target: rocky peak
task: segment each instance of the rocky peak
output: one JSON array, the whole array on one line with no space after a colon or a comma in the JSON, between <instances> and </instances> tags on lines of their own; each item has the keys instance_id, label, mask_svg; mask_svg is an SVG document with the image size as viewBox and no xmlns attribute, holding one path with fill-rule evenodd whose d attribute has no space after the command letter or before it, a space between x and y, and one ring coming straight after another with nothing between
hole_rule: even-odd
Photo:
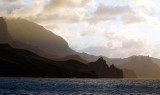
<instances>
[{"instance_id":1,"label":"rocky peak","mask_svg":"<svg viewBox=\"0 0 160 95\"><path fill-rule=\"evenodd\" d=\"M116 67L114 65L113 63L110 67L111 69Z\"/></svg>"},{"instance_id":2,"label":"rocky peak","mask_svg":"<svg viewBox=\"0 0 160 95\"><path fill-rule=\"evenodd\" d=\"M106 61L102 58L104 57L100 57L96 62L101 63L106 63Z\"/></svg>"}]
</instances>

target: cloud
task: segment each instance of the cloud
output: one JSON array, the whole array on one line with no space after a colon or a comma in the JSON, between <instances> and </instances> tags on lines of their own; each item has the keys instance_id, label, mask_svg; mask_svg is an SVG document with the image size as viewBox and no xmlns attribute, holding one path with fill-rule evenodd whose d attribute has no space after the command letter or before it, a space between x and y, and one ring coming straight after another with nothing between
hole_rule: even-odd
<instances>
[{"instance_id":1,"label":"cloud","mask_svg":"<svg viewBox=\"0 0 160 95\"><path fill-rule=\"evenodd\" d=\"M141 49L145 46L146 42L145 40L140 39L134 40L136 39L129 39L122 42L122 48L127 49L133 50L137 49Z\"/></svg>"},{"instance_id":2,"label":"cloud","mask_svg":"<svg viewBox=\"0 0 160 95\"><path fill-rule=\"evenodd\" d=\"M36 2L38 1L34 2L30 5L24 6L18 9L13 10L11 13L12 16L15 17L19 17L28 18L33 17L31 18L35 17L43 11L43 4L40 2Z\"/></svg>"},{"instance_id":3,"label":"cloud","mask_svg":"<svg viewBox=\"0 0 160 95\"><path fill-rule=\"evenodd\" d=\"M126 29L122 27L112 26L111 25L109 29L105 31L105 37L109 40L103 41L105 42L100 42L100 43L96 45L98 46L91 46L87 48L85 48L80 51L85 52L89 51L88 52L88 53L97 55L101 55L109 57L128 57L128 56L144 54L151 55L151 52L147 52L147 51L151 51L147 48L149 45L148 40L146 38L142 37L139 38L135 32L136 31Z\"/></svg>"},{"instance_id":4,"label":"cloud","mask_svg":"<svg viewBox=\"0 0 160 95\"><path fill-rule=\"evenodd\" d=\"M19 9L23 7L25 5L17 4L12 4L12 5L11 7L10 3L4 3L0 2L0 12L6 12L6 16L10 15L12 12L13 11L17 9ZM1 14L0 13L0 15L1 15Z\"/></svg>"},{"instance_id":5,"label":"cloud","mask_svg":"<svg viewBox=\"0 0 160 95\"><path fill-rule=\"evenodd\" d=\"M91 2L91 0L48 0L50 1L46 3L45 8L47 10L51 10L59 8L68 7L78 7L81 6L79 7L84 6L87 4Z\"/></svg>"},{"instance_id":6,"label":"cloud","mask_svg":"<svg viewBox=\"0 0 160 95\"><path fill-rule=\"evenodd\" d=\"M20 3L24 0L1 0L4 2L16 2Z\"/></svg>"},{"instance_id":7,"label":"cloud","mask_svg":"<svg viewBox=\"0 0 160 95\"><path fill-rule=\"evenodd\" d=\"M51 0L45 5L45 9L48 10L49 10L61 7L74 5L75 4L74 0Z\"/></svg>"},{"instance_id":8,"label":"cloud","mask_svg":"<svg viewBox=\"0 0 160 95\"><path fill-rule=\"evenodd\" d=\"M119 40L120 39L125 41L127 39L138 39L139 35L138 37L136 33L137 30L131 28L129 29L124 26L120 25L122 26L118 25L120 26L116 25L110 25L109 28L106 29L104 33L104 36L110 40L114 40L112 39L117 40Z\"/></svg>"},{"instance_id":9,"label":"cloud","mask_svg":"<svg viewBox=\"0 0 160 95\"><path fill-rule=\"evenodd\" d=\"M120 57L126 57L134 55L144 55L142 54L147 55L145 54L150 55L151 53L146 51L149 50L144 47L147 46L147 43L143 40L140 39L138 40L131 39L124 42L118 41L109 41L103 42L96 46L92 46L85 48L79 51L82 52L86 52L90 54L99 55L97 56L101 55L114 58L117 57L117 58Z\"/></svg>"},{"instance_id":10,"label":"cloud","mask_svg":"<svg viewBox=\"0 0 160 95\"><path fill-rule=\"evenodd\" d=\"M90 14L92 15L87 17L89 18L86 18L86 21L91 24L97 25L99 24L103 24L107 22L108 21L116 21L118 17L119 18L120 16L120 21L122 21L124 25L125 24L135 24L147 21L145 19L145 18L136 11L134 11L131 7L126 5L124 6L107 6L103 4L100 4L96 10L96 11Z\"/></svg>"},{"instance_id":11,"label":"cloud","mask_svg":"<svg viewBox=\"0 0 160 95\"><path fill-rule=\"evenodd\" d=\"M86 20L89 24L96 25L101 25L107 22L107 21L114 20L115 20L115 17L112 17L104 15L98 15L100 16L96 15L91 16L93 17L89 17L85 18L85 22Z\"/></svg>"},{"instance_id":12,"label":"cloud","mask_svg":"<svg viewBox=\"0 0 160 95\"><path fill-rule=\"evenodd\" d=\"M136 14L128 14L124 15L121 17L123 24L133 24L137 23L146 22L146 19L140 15Z\"/></svg>"},{"instance_id":13,"label":"cloud","mask_svg":"<svg viewBox=\"0 0 160 95\"><path fill-rule=\"evenodd\" d=\"M51 0L47 3L45 3L41 1L37 1L33 2L32 3L28 5L29 4L13 4L12 7L10 3L2 3L2 6L0 6L0 10L1 16L10 17L21 17L35 22L43 25L50 24L58 24L56 25L65 24L72 24L77 23L81 21L82 21L85 16L86 12L86 9L80 6L87 6L91 0L82 0L78 1L72 0ZM60 7L57 7L56 12L55 10L51 10L49 11L45 10L46 6L48 6L48 4L50 4L54 6L54 3L52 2L56 2L58 3ZM78 6L74 6L64 7L68 5L63 5L64 4L69 4L66 2L69 2L78 5ZM56 4L55 6L57 6ZM62 6L61 4L62 3Z\"/></svg>"},{"instance_id":14,"label":"cloud","mask_svg":"<svg viewBox=\"0 0 160 95\"><path fill-rule=\"evenodd\" d=\"M97 33L103 32L104 30L104 28L100 26L96 25L93 25L87 24L84 29L84 31L80 34L83 36L89 36L93 35Z\"/></svg>"},{"instance_id":15,"label":"cloud","mask_svg":"<svg viewBox=\"0 0 160 95\"><path fill-rule=\"evenodd\" d=\"M131 0L132 3L142 9L149 10L151 7L151 2L152 4L151 0Z\"/></svg>"},{"instance_id":16,"label":"cloud","mask_svg":"<svg viewBox=\"0 0 160 95\"><path fill-rule=\"evenodd\" d=\"M85 6L89 6L87 4L91 3L91 0L81 0L77 1L73 0L50 0L50 1L44 4L44 9L41 13L41 14L38 15L37 18L30 19L32 20L39 23L46 24L55 24L59 25L64 24L76 24L82 21L85 21L83 20L85 17L86 12L87 14L87 9L86 11Z\"/></svg>"},{"instance_id":17,"label":"cloud","mask_svg":"<svg viewBox=\"0 0 160 95\"><path fill-rule=\"evenodd\" d=\"M97 11L92 12L89 16L86 16L88 17L84 19L88 22L88 23L96 25L101 24L107 23L105 22L107 21L111 21L109 20L113 21L111 20L116 20L116 16L119 15L125 14L128 13L133 13L132 9L128 6L107 6L103 4L100 4L96 10Z\"/></svg>"},{"instance_id":18,"label":"cloud","mask_svg":"<svg viewBox=\"0 0 160 95\"><path fill-rule=\"evenodd\" d=\"M126 13L132 13L133 12L131 8L128 6L114 6L116 7L108 6L103 5L105 4L100 4L96 11L93 13L96 15L107 15L105 16L110 15L108 16L120 15Z\"/></svg>"}]
</instances>

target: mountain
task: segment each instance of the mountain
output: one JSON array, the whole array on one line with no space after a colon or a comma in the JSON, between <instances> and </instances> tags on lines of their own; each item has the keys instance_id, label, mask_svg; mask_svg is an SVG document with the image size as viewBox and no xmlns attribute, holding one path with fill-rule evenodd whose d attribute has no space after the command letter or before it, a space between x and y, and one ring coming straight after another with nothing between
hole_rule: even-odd
<instances>
[{"instance_id":1,"label":"mountain","mask_svg":"<svg viewBox=\"0 0 160 95\"><path fill-rule=\"evenodd\" d=\"M126 63L130 61L130 57L128 58L110 58L103 56L98 56L92 55L85 53L79 53L78 55L82 58L88 61L88 62L92 62L97 60L101 57L103 57L104 60L107 61L107 64L110 65L114 64L116 66L120 64L122 64Z\"/></svg>"},{"instance_id":2,"label":"mountain","mask_svg":"<svg viewBox=\"0 0 160 95\"><path fill-rule=\"evenodd\" d=\"M153 59L148 56L132 56L130 61L124 64L119 65L118 67L122 68L126 68L130 70L133 70L136 74L137 78L160 78L160 67L151 60Z\"/></svg>"},{"instance_id":3,"label":"mountain","mask_svg":"<svg viewBox=\"0 0 160 95\"><path fill-rule=\"evenodd\" d=\"M93 71L97 73L95 74L97 74L99 78L123 78L123 74L122 70L117 68L113 65L110 66L110 67L107 65L105 60L101 57L102 58L99 58L96 62L92 62L88 64L89 68Z\"/></svg>"},{"instance_id":4,"label":"mountain","mask_svg":"<svg viewBox=\"0 0 160 95\"><path fill-rule=\"evenodd\" d=\"M5 55L5 58L2 54L1 57L2 67L3 67L7 70L7 65L11 66L10 68L13 73L22 76L24 72L24 76L28 75L32 76L31 72L33 72L33 74L37 74L37 76L42 76L36 72L42 70L42 74L45 72L49 70L51 73L55 73L54 69L60 69L57 74L61 73L59 74L63 73L60 71L65 71L65 73L64 74L75 77L91 77L96 76L93 70L91 73L89 66L87 65L88 61L80 57L83 56L84 58L83 53L80 53L76 52L69 47L67 42L62 38L47 30L41 26L29 21L23 19L17 18L19 19L4 18L0 17L0 23L2 30L0 33L1 36L0 43L4 43L1 46L1 51L6 49L5 53L8 55L6 55L3 53L1 53ZM115 66L110 66L112 67L108 70L113 70L114 72ZM41 75L47 77L53 76L49 74L49 71L47 75ZM4 44L5 43L7 43L13 47L11 47L6 45L6 48ZM111 74L115 75L116 74L112 72L112 73L108 72L108 74L113 75ZM20 75L18 71L22 71L20 70L25 71L21 73L20 73ZM93 58L94 56L86 54L94 59ZM28 71L26 67L27 67L32 71ZM16 57L11 58L11 55ZM6 71L10 74L11 76L10 71ZM61 75L56 75L61 78ZM3 68L1 72L5 71ZM29 51L33 52L32 55ZM7 53L7 50L11 52ZM50 58L46 59L42 57ZM49 69L47 70L43 69L45 68ZM8 64L3 64L3 63L7 63ZM84 75L81 74L84 73ZM14 63L16 64L11 64ZM50 69L52 68L53 70ZM16 73L13 72L15 71Z\"/></svg>"},{"instance_id":5,"label":"mountain","mask_svg":"<svg viewBox=\"0 0 160 95\"><path fill-rule=\"evenodd\" d=\"M37 55L27 50L21 49L12 48L10 45L6 44L0 44L0 77L45 77L68 78L72 77L83 78L93 78L97 77L95 73L91 72L91 71L88 67L88 66L80 62L75 60L61 61L54 61Z\"/></svg>"},{"instance_id":6,"label":"mountain","mask_svg":"<svg viewBox=\"0 0 160 95\"><path fill-rule=\"evenodd\" d=\"M61 37L56 35L52 32L39 25L21 18L14 19L10 18L2 18L1 16L0 20L1 25L4 25L0 27L3 28L0 32L1 37L3 35L0 40L1 43L5 41L5 43L8 43L14 47L18 48L25 49L29 50L35 53L44 57L48 54L47 57L51 56L49 57L53 58L54 57L63 57L65 56L77 54L75 51L70 48L69 47L67 42ZM39 52L41 49L41 53ZM39 51L35 51L38 50L39 48ZM43 54L42 52L43 50Z\"/></svg>"},{"instance_id":7,"label":"mountain","mask_svg":"<svg viewBox=\"0 0 160 95\"><path fill-rule=\"evenodd\" d=\"M50 58L54 57L56 57L52 55L43 51L37 47L35 46L30 45L23 43L22 42L15 39L11 37L9 33L8 32L8 28L4 18L0 17L0 30L1 28L0 35L0 43L7 43L11 45L13 47L22 49L26 49L31 51L41 56Z\"/></svg>"},{"instance_id":8,"label":"mountain","mask_svg":"<svg viewBox=\"0 0 160 95\"><path fill-rule=\"evenodd\" d=\"M160 67L160 59L156 58L151 58L152 61Z\"/></svg>"},{"instance_id":9,"label":"mountain","mask_svg":"<svg viewBox=\"0 0 160 95\"><path fill-rule=\"evenodd\" d=\"M24 19L18 18L17 19L13 18L6 18L0 17L0 27L2 31L0 31L0 43L8 43L13 47L17 48L24 49L31 51L41 56L49 58L62 58L67 57L67 59L71 59L74 57L71 55L78 55L82 58L75 58L78 59L80 61L79 59L83 59L83 62L87 62L85 61L92 62L98 60L99 56L100 58L101 56L90 55L86 53L79 53L73 50L69 47L67 42L61 37L56 35L52 32L39 25ZM117 59L111 59L103 56L103 57L107 62L107 63L111 65L111 64L122 63L126 63L126 61L125 60ZM69 58L70 57L72 58Z\"/></svg>"},{"instance_id":10,"label":"mountain","mask_svg":"<svg viewBox=\"0 0 160 95\"><path fill-rule=\"evenodd\" d=\"M78 55L70 55L68 56L63 57L61 58L52 58L52 60L63 61L69 60L73 59L86 64L88 63L88 61L82 58Z\"/></svg>"},{"instance_id":11,"label":"mountain","mask_svg":"<svg viewBox=\"0 0 160 95\"><path fill-rule=\"evenodd\" d=\"M97 60L102 56L89 55L91 54L83 53L78 53L79 56L84 59L88 61L88 62L92 62Z\"/></svg>"},{"instance_id":12,"label":"mountain","mask_svg":"<svg viewBox=\"0 0 160 95\"><path fill-rule=\"evenodd\" d=\"M123 78L137 78L137 77L136 73L132 70L124 68L122 69L123 71Z\"/></svg>"},{"instance_id":13,"label":"mountain","mask_svg":"<svg viewBox=\"0 0 160 95\"><path fill-rule=\"evenodd\" d=\"M36 54L53 60L60 61L65 61L74 59L82 63L89 64L89 62L93 62L98 60L101 56L106 61L108 65L112 65L113 63L117 68L121 67L123 70L125 77L133 77L135 76L135 73L139 79L140 75L137 75L136 69L131 68L127 68L131 66L126 65L132 61L132 57L124 58L110 58L102 56L88 55L90 54L84 53L79 53L73 50L69 47L67 42L61 37L56 35L50 31L47 30L43 27L39 25L21 18L16 19L6 18L0 17L0 43L7 43L13 47L16 48L28 50ZM150 70L155 69L155 65L157 66L157 71L158 71L158 67L156 64L159 64L160 67L160 60L155 58L151 58L150 56L151 61L149 62L151 63L154 63L154 66L152 67L153 64L152 64L150 68L147 68ZM138 62L138 61L135 63L140 63L138 68L140 68L142 63L143 63L143 67L145 64L142 62ZM133 75L130 76L129 73ZM150 72L147 73L151 73L151 70ZM135 65L138 66L138 65L139 64ZM103 65L102 65L100 66L105 66ZM138 58L140 57L139 55Z\"/></svg>"}]
</instances>

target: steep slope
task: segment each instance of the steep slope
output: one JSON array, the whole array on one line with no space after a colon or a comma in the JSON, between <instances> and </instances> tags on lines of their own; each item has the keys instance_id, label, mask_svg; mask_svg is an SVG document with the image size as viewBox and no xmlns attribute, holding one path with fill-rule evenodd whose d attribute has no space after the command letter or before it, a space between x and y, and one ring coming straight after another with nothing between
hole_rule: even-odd
<instances>
[{"instance_id":1,"label":"steep slope","mask_svg":"<svg viewBox=\"0 0 160 95\"><path fill-rule=\"evenodd\" d=\"M62 61L55 61L44 58L37 55L31 52L26 50L13 48L11 47L7 44L0 44L0 77L48 77L67 78L71 77L84 78L92 78L97 76L89 70L88 66L80 62L74 60ZM65 64L65 66L64 67L61 65ZM74 64L74 66L69 64ZM74 69L74 68L78 68L79 69Z\"/></svg>"},{"instance_id":2,"label":"steep slope","mask_svg":"<svg viewBox=\"0 0 160 95\"><path fill-rule=\"evenodd\" d=\"M20 41L25 44L26 44L38 47L39 48L50 54L55 55L58 57L62 57L70 55L76 54L76 52L69 48L68 44L67 43L64 39L59 36L56 35L50 31L47 30L41 26L32 22L22 19L9 19L5 18L5 21L7 25L7 28L8 32L13 39Z\"/></svg>"},{"instance_id":3,"label":"steep slope","mask_svg":"<svg viewBox=\"0 0 160 95\"><path fill-rule=\"evenodd\" d=\"M35 46L29 45L21 42L17 40L12 38L8 32L7 24L6 23L4 18L0 17L0 30L1 28L0 33L0 43L7 43L16 48L25 49L29 50L41 56L50 58L54 57L56 57L52 55L43 51L37 47Z\"/></svg>"},{"instance_id":4,"label":"steep slope","mask_svg":"<svg viewBox=\"0 0 160 95\"><path fill-rule=\"evenodd\" d=\"M0 18L0 43L8 43L6 42L10 41L10 36L8 35L7 26L3 18L1 16Z\"/></svg>"},{"instance_id":5,"label":"steep slope","mask_svg":"<svg viewBox=\"0 0 160 95\"><path fill-rule=\"evenodd\" d=\"M97 72L95 73L99 76L97 77L104 78L123 78L123 74L122 70L121 70L117 68L113 65L110 66L110 67L107 65L105 60L101 57L102 58L99 58L96 62L92 62L88 64L89 68L95 72Z\"/></svg>"},{"instance_id":6,"label":"steep slope","mask_svg":"<svg viewBox=\"0 0 160 95\"><path fill-rule=\"evenodd\" d=\"M120 65L119 67L124 68L126 68L132 70L136 73L138 79L139 78L160 78L160 67L152 61L150 57L140 56L133 56L130 61L130 62Z\"/></svg>"}]
</instances>

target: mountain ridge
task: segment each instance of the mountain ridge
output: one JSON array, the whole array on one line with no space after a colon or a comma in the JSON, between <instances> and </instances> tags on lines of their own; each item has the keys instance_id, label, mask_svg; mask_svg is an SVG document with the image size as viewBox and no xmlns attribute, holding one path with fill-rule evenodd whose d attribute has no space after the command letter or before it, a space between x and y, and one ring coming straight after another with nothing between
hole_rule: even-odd
<instances>
[{"instance_id":1,"label":"mountain ridge","mask_svg":"<svg viewBox=\"0 0 160 95\"><path fill-rule=\"evenodd\" d=\"M132 56L130 61L124 64L119 65L118 67L122 69L123 68L129 69L134 71L136 74L138 79L139 78L160 78L160 73L159 75L160 71L160 67L152 61L152 59L148 56L144 57L146 56Z\"/></svg>"},{"instance_id":2,"label":"mountain ridge","mask_svg":"<svg viewBox=\"0 0 160 95\"><path fill-rule=\"evenodd\" d=\"M54 61L37 55L27 50L14 48L7 44L0 44L0 77L44 77L63 78L68 78L72 77L83 78L96 78L96 74L95 74L88 69L88 66L80 62L74 60L62 61ZM62 63L64 64L65 62L66 67L62 67L61 65ZM74 68L78 68L80 64L81 66L82 64L81 68L77 69L72 69ZM72 66L68 63L73 63L76 65ZM73 68L69 68L66 66L69 66Z\"/></svg>"},{"instance_id":3,"label":"mountain ridge","mask_svg":"<svg viewBox=\"0 0 160 95\"><path fill-rule=\"evenodd\" d=\"M20 41L25 44L37 47L47 53L54 55L58 57L62 57L73 54L76 54L76 52L70 48L69 47L67 42L61 37L48 30L47 31L44 27L37 24L24 19L19 18L15 19L10 19L4 18L5 21L7 26L8 33L11 37L17 41ZM60 51L57 51L58 50Z\"/></svg>"},{"instance_id":4,"label":"mountain ridge","mask_svg":"<svg viewBox=\"0 0 160 95\"><path fill-rule=\"evenodd\" d=\"M22 49L26 49L31 51L41 56L50 58L51 57L55 56L53 55L52 55L43 51L37 47L23 43L11 37L9 33L8 32L7 24L6 23L4 18L2 17L0 17L0 27L1 29L0 34L0 38L4 38L2 39L0 39L0 43L7 43L11 45L13 47Z\"/></svg>"}]
</instances>

